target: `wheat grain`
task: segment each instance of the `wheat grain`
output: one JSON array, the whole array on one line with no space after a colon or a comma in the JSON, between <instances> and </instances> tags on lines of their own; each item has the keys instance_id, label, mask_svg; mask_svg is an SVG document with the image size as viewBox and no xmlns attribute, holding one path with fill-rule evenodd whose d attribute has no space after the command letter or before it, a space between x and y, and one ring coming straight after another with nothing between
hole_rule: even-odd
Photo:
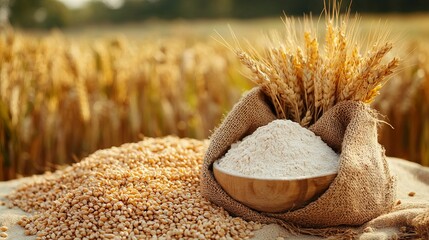
<instances>
[{"instance_id":1,"label":"wheat grain","mask_svg":"<svg viewBox=\"0 0 429 240\"><path fill-rule=\"evenodd\" d=\"M242 51L237 51L237 55L240 61L244 64L252 71L254 78L251 80L255 81L255 83L263 85L270 82L270 80L267 75L263 70L266 70L267 67L263 66L262 63L258 62L248 54L246 52Z\"/></svg>"},{"instance_id":2,"label":"wheat grain","mask_svg":"<svg viewBox=\"0 0 429 240\"><path fill-rule=\"evenodd\" d=\"M346 70L345 77L345 81L342 86L339 90L337 94L338 94L338 100L341 101L350 100L352 95L357 88L360 82L356 80L358 76L358 69L361 63L361 56L360 56L357 44L353 47L353 49L346 63L345 70Z\"/></svg>"},{"instance_id":3,"label":"wheat grain","mask_svg":"<svg viewBox=\"0 0 429 240\"><path fill-rule=\"evenodd\" d=\"M299 85L299 80L297 76L295 65L295 57L292 55L286 55L285 51L280 50L278 49L274 49L271 55L273 60L281 63L275 65L279 69L275 70L282 73L282 77L276 80L276 82L286 83L281 85L284 87L287 85L288 92L286 92L287 96L291 96L289 102L293 105L292 112L293 121L300 122L301 116L301 110L304 109L304 104L301 98L301 89Z\"/></svg>"},{"instance_id":4,"label":"wheat grain","mask_svg":"<svg viewBox=\"0 0 429 240\"><path fill-rule=\"evenodd\" d=\"M329 100L329 102L328 109L332 107L338 100L337 96L346 83L347 79L346 80L347 65L346 67L347 59L347 50L348 46L347 46L345 34L344 30L340 28L337 33L337 40L335 52L338 54L335 58L335 63L333 67L334 69L336 81L336 88L333 95ZM343 26L347 23L343 23L342 26Z\"/></svg>"},{"instance_id":5,"label":"wheat grain","mask_svg":"<svg viewBox=\"0 0 429 240\"><path fill-rule=\"evenodd\" d=\"M323 87L324 81L326 74L326 69L324 66L324 62L320 57L316 64L315 78L314 85L314 96L315 100L314 101L314 114L313 121L315 121L322 115L323 99Z\"/></svg>"},{"instance_id":6,"label":"wheat grain","mask_svg":"<svg viewBox=\"0 0 429 240\"><path fill-rule=\"evenodd\" d=\"M140 142L98 151L79 163L52 174L45 175L39 181L23 186L7 197L16 205L24 210L34 212L31 216L22 218L19 224L26 229L26 234L45 239L70 239L74 238L91 239L147 239L151 238L172 239L219 239L223 237L229 239L243 239L253 235L253 230L258 229L263 225L230 216L225 210L210 203L201 196L199 185L199 167L202 163L204 152L207 146L207 141L202 141L172 137L155 139L147 138Z\"/></svg>"},{"instance_id":7,"label":"wheat grain","mask_svg":"<svg viewBox=\"0 0 429 240\"><path fill-rule=\"evenodd\" d=\"M387 42L381 47L376 44L373 46L370 52L366 58L364 58L358 73L357 77L354 81L358 82L355 88L355 92L354 100L358 101L363 99L368 91L371 85L374 85L375 78L370 77L373 72L377 70L378 65L382 59L393 47L391 43Z\"/></svg>"},{"instance_id":8,"label":"wheat grain","mask_svg":"<svg viewBox=\"0 0 429 240\"><path fill-rule=\"evenodd\" d=\"M366 96L359 100L361 100L365 102L372 102L379 91L386 81L386 78L393 73L393 69L395 69L399 64L399 59L397 58L393 58L389 63L374 70L370 75L367 82L371 83L366 91L367 92Z\"/></svg>"}]
</instances>

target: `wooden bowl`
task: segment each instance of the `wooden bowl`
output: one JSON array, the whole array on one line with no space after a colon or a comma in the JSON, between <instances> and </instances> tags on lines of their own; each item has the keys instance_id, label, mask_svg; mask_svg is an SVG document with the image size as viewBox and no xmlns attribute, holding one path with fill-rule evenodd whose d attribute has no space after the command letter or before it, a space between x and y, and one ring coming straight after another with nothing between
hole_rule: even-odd
<instances>
[{"instance_id":1,"label":"wooden bowl","mask_svg":"<svg viewBox=\"0 0 429 240\"><path fill-rule=\"evenodd\" d=\"M217 160L213 165L213 170L215 178L222 188L234 199L253 209L260 211L274 213L283 212L299 208L314 200L327 190L327 189L336 176L336 173L327 175L308 178L287 178L275 179L253 178L240 175L235 173L231 173L219 168Z\"/></svg>"}]
</instances>

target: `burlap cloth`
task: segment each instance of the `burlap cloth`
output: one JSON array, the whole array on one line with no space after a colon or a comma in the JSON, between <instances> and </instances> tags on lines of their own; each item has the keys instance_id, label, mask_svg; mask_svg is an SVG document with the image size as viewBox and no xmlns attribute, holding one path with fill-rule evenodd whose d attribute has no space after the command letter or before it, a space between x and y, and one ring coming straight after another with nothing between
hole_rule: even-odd
<instances>
[{"instance_id":1,"label":"burlap cloth","mask_svg":"<svg viewBox=\"0 0 429 240\"><path fill-rule=\"evenodd\" d=\"M221 206L234 215L250 220L266 223L277 223L289 230L295 232L323 236L352 236L356 234L356 226L366 227L386 227L397 224L395 215L389 215L388 219L376 218L398 208L393 209L396 201L396 188L395 179L390 172L382 146L377 142L377 127L378 121L373 111L366 105L362 103L349 101L338 104L323 115L310 129L324 140L331 148L340 153L339 173L326 192L317 199L301 209L282 213L266 213L256 211L236 201L227 194L215 180L212 170L213 162L223 156L229 148L231 144L254 132L259 126L263 126L275 119L270 101L260 88L254 88L238 102L213 134L203 163L201 184L203 196L216 204ZM421 223L423 229L429 218L429 214L425 215L419 211L419 216L410 213L408 222L404 220L400 223L411 223L412 219ZM407 209L414 206L403 206ZM381 219L378 222L372 219ZM420 225L415 222L414 226ZM429 207L426 202L425 207Z\"/></svg>"}]
</instances>

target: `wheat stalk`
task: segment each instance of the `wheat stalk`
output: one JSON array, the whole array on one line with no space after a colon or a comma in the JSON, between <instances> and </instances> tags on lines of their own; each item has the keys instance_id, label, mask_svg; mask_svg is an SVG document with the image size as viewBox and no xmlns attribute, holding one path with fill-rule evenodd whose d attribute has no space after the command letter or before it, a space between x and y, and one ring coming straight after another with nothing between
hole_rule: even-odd
<instances>
[{"instance_id":1,"label":"wheat stalk","mask_svg":"<svg viewBox=\"0 0 429 240\"><path fill-rule=\"evenodd\" d=\"M379 93L380 90L387 80L387 77L393 73L395 68L399 65L399 60L398 58L394 58L387 64L378 68L375 72L371 74L371 76L368 81L368 82L372 82L372 83L368 88L366 95L361 100L368 103L372 102Z\"/></svg>"},{"instance_id":2,"label":"wheat stalk","mask_svg":"<svg viewBox=\"0 0 429 240\"><path fill-rule=\"evenodd\" d=\"M304 109L304 104L301 98L301 90L297 73L295 65L297 65L295 57L292 55L286 55L285 52L277 49L271 53L273 58L272 59L276 60L281 64L277 64L274 66L278 67L277 71L282 73L282 78L276 82L281 82L282 86L287 85L288 90L291 90L286 94L289 94L293 108L293 120L299 122L300 120L301 110Z\"/></svg>"},{"instance_id":3,"label":"wheat stalk","mask_svg":"<svg viewBox=\"0 0 429 240\"><path fill-rule=\"evenodd\" d=\"M366 49L356 41L356 29L360 19L356 15L354 21L350 21L350 17L348 13L342 16L339 13L339 7L334 3L331 10L325 9L325 37L324 45L319 46L318 35L312 36L312 32L318 32L310 18L305 18L301 26L296 26L293 19L286 16L283 20L286 35L282 37L278 32L268 39L268 46L264 52L244 54L242 48L238 55L239 59L252 71L255 83L262 86L266 94L275 100L274 104L277 113L277 117L291 119L307 127L319 119L322 115L339 102L349 100L362 101L368 103L372 102L384 84L399 64L399 58L394 58L386 64L382 64L383 60L393 47L392 43L385 41L387 35L383 30L376 33L375 40L371 50L362 56L359 49ZM318 50L323 47L324 53ZM297 38L302 36L302 40Z\"/></svg>"}]
</instances>

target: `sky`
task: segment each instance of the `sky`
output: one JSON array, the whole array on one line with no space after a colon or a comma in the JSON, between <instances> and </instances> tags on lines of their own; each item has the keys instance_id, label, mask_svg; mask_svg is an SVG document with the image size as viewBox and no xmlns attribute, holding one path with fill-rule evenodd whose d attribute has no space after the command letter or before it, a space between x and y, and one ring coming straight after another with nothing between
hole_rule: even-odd
<instances>
[{"instance_id":1,"label":"sky","mask_svg":"<svg viewBox=\"0 0 429 240\"><path fill-rule=\"evenodd\" d=\"M92 0L58 0L63 3L70 8L78 8L82 6L86 3ZM110 6L114 8L120 7L122 4L124 0L101 0Z\"/></svg>"}]
</instances>

